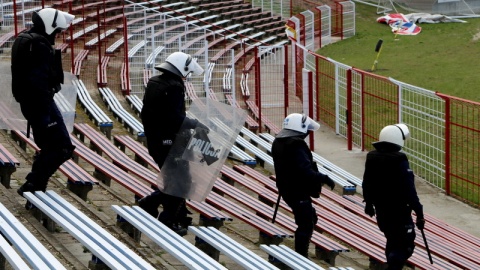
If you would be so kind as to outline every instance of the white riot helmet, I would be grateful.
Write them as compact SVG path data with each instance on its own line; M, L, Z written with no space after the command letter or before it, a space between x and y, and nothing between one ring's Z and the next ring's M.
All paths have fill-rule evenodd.
M168 71L185 78L189 73L193 73L193 75L199 75L203 74L204 70L197 62L196 59L194 59L188 54L181 52L174 52L166 58L165 62L159 65L155 66L155 69L162 71Z
M380 133L379 136L379 142L387 142L395 144L401 147L404 147L405 141L406 140L410 137L410 133L408 127L404 124L397 124L393 125L389 125L383 128Z
M319 129L320 125L312 119L304 114L292 113L285 118L282 127L284 128L275 136L278 138L291 137L305 135L310 131L315 131Z
M44 26L47 35L51 35L55 31L60 32L66 30L71 22L72 22L75 16L68 13L56 9L50 8L45 8L37 12L34 12L32 16L32 20L34 23L38 22L37 16L40 18Z

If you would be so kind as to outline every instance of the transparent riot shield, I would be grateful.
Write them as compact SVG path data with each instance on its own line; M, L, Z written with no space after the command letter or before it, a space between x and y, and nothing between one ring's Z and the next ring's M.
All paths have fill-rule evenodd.
M245 111L241 109L207 99L209 100L194 100L187 114L188 119L186 119L177 135L158 177L157 182L159 189L168 194L196 201L203 201L211 190L226 159L245 121L247 115ZM190 119L196 119L200 123L192 127Z
M21 111L19 102L18 104L12 94L11 85L11 76L10 61L2 61L0 64L0 129L13 130L18 130L27 131L27 123ZM61 112L68 130L70 133L73 129L73 126L75 114L76 100L77 91L75 85L71 82L77 78L71 73L64 73L64 83L60 92L54 95L54 99L58 107Z
M71 73L64 72L64 83L62 86L62 90L55 94L54 99L63 117L66 126L69 133L73 132L73 128L75 117L76 104L77 96L77 89L73 82L75 80L77 80L77 77Z

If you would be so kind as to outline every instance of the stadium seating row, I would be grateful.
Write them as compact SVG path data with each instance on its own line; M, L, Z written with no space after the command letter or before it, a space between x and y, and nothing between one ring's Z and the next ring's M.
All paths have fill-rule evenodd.
M16 171L16 167L20 165L19 161L1 144L0 145L0 174L1 184L5 186L6 188L10 188L10 184L11 174Z

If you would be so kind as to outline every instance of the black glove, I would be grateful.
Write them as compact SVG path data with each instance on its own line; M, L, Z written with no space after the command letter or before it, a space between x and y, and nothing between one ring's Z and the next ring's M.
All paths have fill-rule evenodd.
M366 212L364 213L371 217L373 217L375 214L375 210L373 204L370 203L366 203L364 211Z
M61 87L62 89L61 84L56 84L52 89L52 90L54 93L58 93L61 89Z
M326 174L323 180L324 185L325 183L332 191L335 187L335 182L327 175Z
M418 217L417 215L416 224L416 225L419 230L423 230L424 228L425 223L425 219L422 217Z
M209 132L209 128L205 125L199 121L198 120L196 127L196 128L200 128L204 130L208 135Z

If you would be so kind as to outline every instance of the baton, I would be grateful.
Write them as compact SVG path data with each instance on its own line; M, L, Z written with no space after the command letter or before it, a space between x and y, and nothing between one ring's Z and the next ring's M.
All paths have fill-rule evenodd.
M431 255L425 234L423 229L420 230L423 238L423 240L425 244L426 249L429 259L430 263L433 264L433 260Z
M30 138L30 129L31 127L29 122L27 120L27 130L26 137L29 138Z
M275 221L276 216L278 209L278 208L280 201L281 196L279 193L277 200L275 208L272 219L272 223L276 222Z

